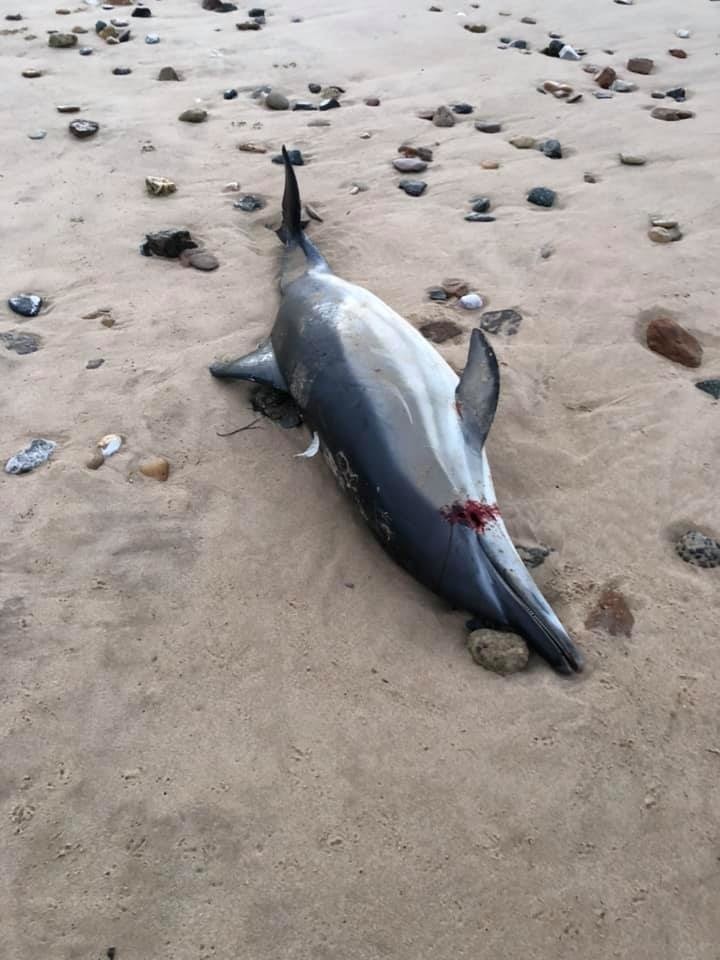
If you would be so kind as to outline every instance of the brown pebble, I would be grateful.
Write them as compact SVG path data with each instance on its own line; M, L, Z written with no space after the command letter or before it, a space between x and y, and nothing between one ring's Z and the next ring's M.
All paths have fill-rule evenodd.
M458 336L463 333L463 329L456 323L450 320L440 320L436 321L430 321L420 326L419 330L425 338L435 343L441 343Z
M634 617L622 593L607 588L601 594L593 610L588 615L584 625L589 629L599 629L608 633L612 636L631 636L634 623Z
M237 149L241 151L256 154L263 154L267 153L267 148L262 145L250 142L239 143Z
M484 160L479 164L483 169L492 170L498 169L500 166L499 162L490 160Z
M111 315L107 314L101 317L101 324L106 327L110 328L114 326L115 322L114 318Z
M612 67L606 66L594 78L596 84L597 84L603 89L609 89L612 84L617 78L617 73Z
M654 66L654 62L652 59L639 57L637 58L630 58L627 62L627 69L631 72L639 74L647 75L651 73Z
M466 295L470 289L467 282L458 278L447 278L442 281L442 288L447 295L458 298Z
M694 117L694 113L690 111L675 108L665 107L656 107L650 112L653 118L669 121L676 121Z
M97 451L91 455L91 456L86 462L86 467L92 470L96 470L104 464L105 458L100 451Z
M376 97L370 97L365 99L365 105L373 107L378 107L381 103L380 99Z
M653 351L674 362L693 368L700 366L703 354L703 347L696 338L675 321L668 317L660 316L652 319L648 325L646 333L647 346Z
M143 475L163 482L167 480L169 475L170 467L168 460L162 457L156 456L143 461L139 464L139 470Z
M38 69L30 68L22 71L22 76L26 78L38 78L43 76L43 72Z

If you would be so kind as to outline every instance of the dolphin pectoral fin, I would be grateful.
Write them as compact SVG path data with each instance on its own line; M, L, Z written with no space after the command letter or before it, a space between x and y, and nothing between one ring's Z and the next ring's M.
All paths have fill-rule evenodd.
M223 379L244 380L264 384L288 393L288 388L277 363L270 339L262 342L255 351L237 359L227 362L216 362L210 365L209 369L211 374L215 377Z
M456 406L467 438L478 451L482 450L494 418L499 396L499 370L495 353L482 332L475 328L472 332L467 363L456 390Z
M319 452L320 446L320 440L318 432L314 432L310 443L306 450L295 455L296 458L303 458L308 459L314 457Z

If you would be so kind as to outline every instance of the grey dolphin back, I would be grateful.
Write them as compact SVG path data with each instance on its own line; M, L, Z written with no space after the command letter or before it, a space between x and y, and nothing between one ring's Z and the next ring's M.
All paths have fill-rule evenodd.
M245 380L268 385L283 391L288 391L284 378L278 366L270 339L265 339L256 350L240 358L227 362L216 362L210 365L210 371L213 376L222 379Z
M499 369L495 353L481 330L475 328L472 332L467 363L456 390L456 405L463 427L467 439L478 451L482 450L494 418L499 396Z

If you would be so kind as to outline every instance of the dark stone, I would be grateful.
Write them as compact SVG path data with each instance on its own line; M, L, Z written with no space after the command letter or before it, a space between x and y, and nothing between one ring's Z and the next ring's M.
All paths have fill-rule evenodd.
M318 108L320 111L324 111L341 107L339 102L336 98L332 97L321 101Z
M588 629L599 629L608 633L612 636L631 636L634 623L634 617L631 612L624 596L618 591L607 589L601 593L595 606L586 618L585 625Z
M551 189L543 187L536 187L531 190L527 197L528 202L538 206L547 207L552 207L556 198L556 193Z
M487 26L484 24L476 24L465 24L464 29L468 31L468 32L482 34L487 32Z
M108 26L107 22L101 20L97 20L95 26L95 30L98 35Z
M510 43L510 47L520 49L527 49L528 45L527 41L523 40L515 40Z
M237 90L233 88L228 88L223 93L223 98L226 100L231 100L237 98L238 94Z
M469 222L493 222L497 219L493 215L484 213L472 212L466 215L465 215L464 219Z
M525 565L529 568L536 568L540 566L553 550L544 546L532 547L521 545L516 545L517 552Z
M671 98L678 102L684 102L686 99L686 89L682 87L678 87L666 91L666 96Z
M436 287L435 288L431 288L428 292L429 299L433 301L444 302L448 300L448 295L442 288Z
M92 370L98 368L105 362L103 358L96 358L87 361L86 365L86 369Z
M93 121L79 119L70 122L68 129L76 138L83 139L91 137L99 131L99 124Z
M476 121L475 126L476 129L481 132L492 134L501 132L502 128L500 122Z
M442 343L446 341L462 334L463 330L458 324L451 320L439 320L425 323L419 329L421 334L427 339L435 343Z
M304 165L304 160L301 151L296 149L292 149L287 151L289 161L291 165L301 166ZM272 157L272 162L278 164L284 164L283 154L279 154Z
M248 16L252 18L263 17L265 16L265 8L251 8L248 12Z
M565 44L562 40L554 39L540 52L548 56L558 58L561 51Z
M20 294L8 298L8 305L13 312L24 317L34 317L38 315L42 306L43 301L40 296L32 294Z
M308 86L309 91L314 94L319 94L323 89L321 85L316 83L309 83Z
M627 69L631 72L645 75L649 75L652 71L654 66L654 62L652 59L639 57L637 58L630 58L627 63Z
M259 197L250 194L242 197L235 201L234 200L233 206L246 212L253 212L265 207L265 201Z
M702 391L707 393L716 400L720 400L720 378L714 378L696 382L696 387Z
M714 568L720 566L720 542L703 534L695 529L685 533L678 541L675 548L679 556L687 563L704 568Z
M546 157L556 159L563 157L561 145L559 141L555 139L550 139L541 144L541 148L543 153Z
M399 182L398 186L407 194L414 197L419 197L424 193L427 187L427 183L420 180L404 179Z
M93 51L93 49L89 47L83 47L79 49L79 54L83 56L87 56L92 55Z
M40 346L40 338L32 333L16 331L12 331L0 333L0 342L4 344L5 348L20 355L26 355L34 352L38 350Z
M691 368L700 366L704 349L696 337L671 318L663 316L656 316L651 319L646 329L646 342L650 349L672 361Z
M256 21L252 20L236 24L237 29L241 31L253 31L261 29L261 25Z
M224 2L224 0L203 0L202 5L203 9L215 12L232 12L238 9L235 4L228 2Z
M119 66L112 70L113 75L123 76L128 75L132 73L132 68Z
M5 20L9 21L13 21L15 22L23 20L22 14L18 13L16 14L9 14L5 16Z
M677 121L692 118L694 117L694 113L690 111L666 107L656 107L650 112L653 118L669 121Z
M184 250L197 248L197 244L192 240L189 231L176 229L167 229L150 234L146 234L146 238L141 247L141 253L145 256L158 256L166 258L178 258Z
M381 105L380 99L376 97L369 97L364 100L365 105L372 107L377 107Z
M491 202L489 197L485 196L474 197L471 202L472 206L472 211L479 214L486 213L490 208Z
M309 101L299 100L293 102L292 109L294 111L314 111L317 109L316 105Z
M157 79L160 81L179 81L180 77L172 66L168 66L161 68Z
M474 109L474 107L468 103L464 102L460 102L452 105L452 109L454 113L462 115L466 115L472 113Z
M521 315L513 309L506 309L497 311L489 311L482 314L480 322L481 328L485 331L492 334L502 334L508 336L514 335L518 332L522 319Z
M152 16L152 12L149 7L139 6L131 13L131 17L142 18L148 18Z
M523 16L525 17L522 17L520 22L524 24L533 25L537 24L537 20L532 17L528 16Z
M106 954L107 960L115 960L116 954L116 948L113 946L107 948Z
M286 428L293 428L301 425L303 421L302 414L299 408L292 399L289 394L266 385L259 385L252 391L251 402L253 409Z

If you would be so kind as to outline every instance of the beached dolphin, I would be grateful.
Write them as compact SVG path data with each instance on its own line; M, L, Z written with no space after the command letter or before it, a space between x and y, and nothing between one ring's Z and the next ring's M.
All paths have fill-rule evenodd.
M500 515L484 446L498 403L499 372L495 354L480 330L472 330L467 364L460 380L432 345L410 324L373 294L336 276L303 230L300 198L295 173L284 148L285 174L282 228L277 232L286 247L281 285L282 301L270 337L250 354L232 362L211 364L213 376L265 383L292 395L314 436L308 454L320 448L338 482L354 502L381 544L406 570L456 608L469 611L482 623L516 631L557 670L564 673L582 669L582 657L518 557Z

